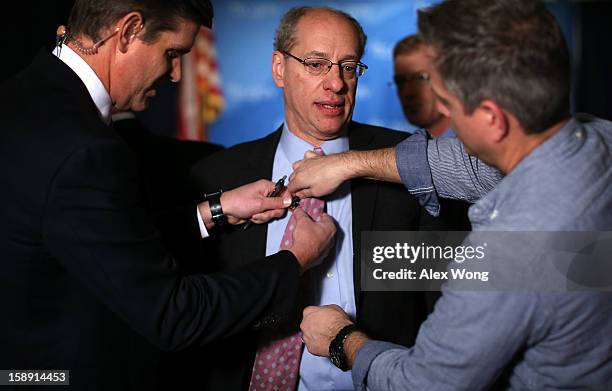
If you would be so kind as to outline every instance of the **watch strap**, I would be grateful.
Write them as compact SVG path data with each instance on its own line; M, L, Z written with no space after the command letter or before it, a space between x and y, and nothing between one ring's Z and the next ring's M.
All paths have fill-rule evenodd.
M223 191L219 190L218 192L208 194L204 194L204 199L208 201L209 205L210 213L211 211L212 220L216 226L221 227L227 222L227 218L224 213L221 205L220 198Z
M349 369L346 356L344 349L344 343L349 334L355 331L359 330L358 326L354 324L350 324L343 327L334 338L331 342L329 347L329 351L330 359L334 365L343 371L347 371Z

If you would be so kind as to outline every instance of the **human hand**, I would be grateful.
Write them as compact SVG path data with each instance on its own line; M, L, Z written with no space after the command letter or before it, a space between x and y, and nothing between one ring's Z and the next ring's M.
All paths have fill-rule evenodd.
M331 342L343 327L352 323L347 314L338 306L333 304L319 307L313 306L306 307L303 312L303 319L300 326L302 333L302 338L309 352L318 356L329 357L329 347Z
M336 225L330 216L323 212L315 222L302 208L296 208L293 212L296 218L296 226L293 232L293 244L288 250L292 252L296 257L301 267L302 272L320 263L328 253L334 242L334 238L336 231Z
M325 155L321 156L311 151L307 151L304 156L303 160L298 161L293 164L294 171L290 176L288 187L289 192L296 195L302 199L310 197L321 197L329 194L336 190L343 182L351 178L352 174L349 164L350 159L347 153Z
M289 194L285 192L281 197L266 197L275 188L275 183L268 180L262 179L222 193L220 200L224 214L227 216L228 223L233 225L245 223L248 220L258 224L264 223L274 218L280 218L286 213L286 209L291 203L291 198Z

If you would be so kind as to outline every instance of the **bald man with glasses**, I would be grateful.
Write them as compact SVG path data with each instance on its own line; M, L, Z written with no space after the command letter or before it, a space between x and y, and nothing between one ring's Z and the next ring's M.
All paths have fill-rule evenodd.
M276 131L261 139L238 145L214 155L194 167L193 178L203 192L220 186L224 188L262 178L276 180L292 173L292 163L303 158L305 152L317 148L326 154L394 146L410 134L353 122L352 118L358 82L368 68L361 60L367 38L360 24L350 15L334 9L318 7L298 7L290 10L284 15L276 31L271 67L274 83L284 91L284 123ZM335 219L338 229L336 244L322 264L308 276L303 288L307 303L339 305L362 327L375 335L409 347L414 343L417 329L429 312L425 292L363 292L360 286L361 233L365 231L418 230L428 216L423 212L416 199L400 185L359 179L347 183L323 200L327 213ZM269 365L266 358L255 360L263 335L247 332L213 345L198 357L199 378L208 382L202 386L212 389L243 390L264 385L272 390L278 376L282 389L315 390L349 390L353 387L350 374L335 367L327 360L312 355L298 346L290 361L299 360L299 373L287 375L276 370L285 363L269 363L271 370L261 375L253 371L253 364ZM277 251L292 213L265 226L253 226L245 230L230 228L218 234L215 251L221 261L214 270L231 270L260 256ZM209 171L205 167L219 167L216 172ZM245 119L245 132L250 129Z

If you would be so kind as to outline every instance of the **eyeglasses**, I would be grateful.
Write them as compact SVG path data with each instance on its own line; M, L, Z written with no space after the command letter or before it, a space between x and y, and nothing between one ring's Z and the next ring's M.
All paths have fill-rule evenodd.
M355 77L362 76L365 71L368 67L367 65L356 61L350 60L334 63L330 60L323 58L317 58L319 57L302 59L291 54L291 53L283 51L283 54L292 58L304 65L305 70L312 75L324 75L329 72L333 65L338 65L343 78L348 79L354 79Z
M394 83L398 88L402 88L404 85L411 84L425 82L430 80L430 74L423 72L419 73L406 75L396 75L393 82L388 83L389 86L393 86Z

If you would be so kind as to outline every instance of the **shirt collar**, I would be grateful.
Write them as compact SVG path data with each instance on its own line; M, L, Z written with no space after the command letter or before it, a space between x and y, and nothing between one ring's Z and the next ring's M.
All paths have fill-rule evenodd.
M101 118L106 124L110 124L111 117L110 115L112 103L111 99L102 82L90 66L76 53L67 45L62 45L60 50L54 50L53 54L57 56L62 61L75 72L77 76L81 79L98 110Z
M290 130L285 122L283 126L282 132L279 144L286 156L288 161L292 162L303 159L304 153L308 150L313 150L314 146L302 139L298 137ZM349 150L349 139L345 131L341 136L331 140L324 141L320 146L325 154L331 154L344 152Z

